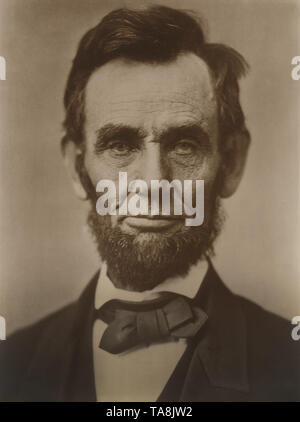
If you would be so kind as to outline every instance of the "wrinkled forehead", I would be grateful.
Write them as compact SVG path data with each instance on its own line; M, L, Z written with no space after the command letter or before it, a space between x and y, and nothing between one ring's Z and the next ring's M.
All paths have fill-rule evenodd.
M181 55L171 62L159 64L152 64L116 59L106 64L93 73L86 87L86 100L85 105L87 130L96 130L104 124L126 124L146 129L159 131L169 125L192 123L200 123L209 133L216 122L217 116L217 103L212 78L207 65L202 59L190 53Z

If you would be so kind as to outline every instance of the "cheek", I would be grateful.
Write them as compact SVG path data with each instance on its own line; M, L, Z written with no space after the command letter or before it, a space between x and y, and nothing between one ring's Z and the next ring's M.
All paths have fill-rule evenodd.
M204 159L200 162L196 160L192 160L183 166L172 162L172 179L178 179L182 181L187 180L204 180L205 184L213 183L217 175L219 169L220 163L219 155L215 155Z
M104 179L108 179L117 182L119 174L119 168L115 166L111 166L103 157L96 156L86 151L85 158L85 167L94 186L96 186L99 181Z

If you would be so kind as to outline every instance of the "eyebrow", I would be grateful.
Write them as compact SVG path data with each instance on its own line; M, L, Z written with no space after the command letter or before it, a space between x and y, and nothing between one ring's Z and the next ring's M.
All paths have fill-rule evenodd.
M209 152L212 148L210 137L206 131L199 124L195 123L187 123L178 126L174 126L170 127L163 131L160 135L160 139L168 144L177 141L181 139L192 139L201 143L201 147L206 149Z
M155 142L166 144L170 144L184 138L192 139L199 142L202 148L206 149L209 152L212 148L209 135L199 124L193 123L186 123L178 126L171 126L157 133L156 140ZM100 153L107 145L111 141L119 138L126 142L136 144L138 140L146 137L146 132L140 128L137 128L129 125L108 123L96 131L96 141L94 147L96 153Z
M129 143L136 142L138 138L142 138L146 135L141 129L133 127L128 125L120 124L112 124L110 123L105 125L96 131L96 141L94 147L96 153L101 151L109 142L118 138L124 140Z

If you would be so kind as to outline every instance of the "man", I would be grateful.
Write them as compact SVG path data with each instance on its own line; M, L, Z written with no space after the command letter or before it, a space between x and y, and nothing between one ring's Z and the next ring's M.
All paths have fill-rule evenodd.
M200 24L188 14L174 9L156 6L142 11L122 9L111 12L82 38L69 77L65 94L66 119L62 150L78 197L91 202L88 222L95 239L102 263L100 270L86 287L79 300L28 328L22 329L1 345L1 399L15 401L236 401L299 401L299 346L291 337L291 327L289 322L230 292L222 282L212 266L213 244L222 224L221 199L231 196L236 190L242 177L250 138L239 101L238 79L245 74L247 64L240 54L225 45L207 43ZM166 216L159 207L158 214L111 213L99 215L96 203L101 196L97 185L100 180L110 180L119 188L119 173L127 174L128 182L142 179L150 189L152 181L204 181L204 222L198 226L186 226L186 215L177 215L173 208ZM149 198L149 207L153 197L148 192L140 195ZM115 206L115 211L122 208L120 197ZM130 200L133 192L127 191L124 198Z

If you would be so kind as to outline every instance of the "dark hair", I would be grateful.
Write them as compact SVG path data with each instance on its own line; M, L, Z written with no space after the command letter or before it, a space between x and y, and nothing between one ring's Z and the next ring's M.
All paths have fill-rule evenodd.
M235 50L222 44L207 43L201 26L196 19L186 12L162 6L154 6L144 10L133 10L125 8L118 9L109 13L101 20L99 24L87 32L81 39L68 79L64 97L66 116L64 123L65 135L62 140L62 149L69 140L81 146L84 140L83 130L85 119L84 107L85 103L85 88L89 78L96 69L113 59L121 57L141 62L158 63L170 61L183 52L191 52L202 58L208 65L213 76L218 104L220 133L223 138L237 131L246 131L244 115L239 100L239 92L238 79L245 74L248 66L244 58Z

